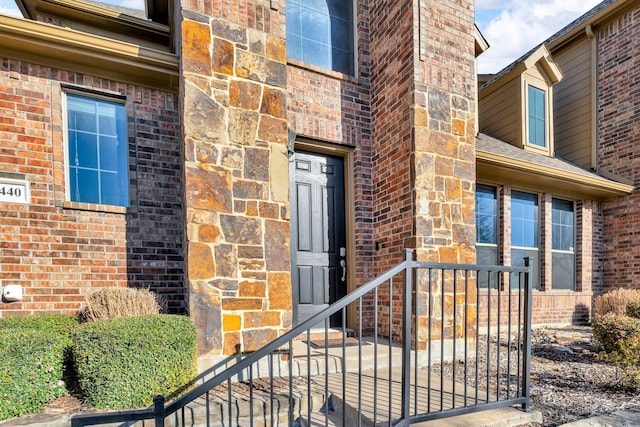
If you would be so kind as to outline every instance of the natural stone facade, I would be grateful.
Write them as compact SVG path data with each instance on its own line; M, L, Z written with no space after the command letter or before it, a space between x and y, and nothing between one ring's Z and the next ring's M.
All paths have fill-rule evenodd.
M187 280L190 291L189 300L190 313L199 330L199 349L201 354L233 354L239 351L254 351L291 325L291 288L290 284L288 176L286 102L286 61L283 13L268 1L246 2L221 2L199 1L182 4L180 55L182 59L181 75L185 174L185 199L187 230Z
M386 32L372 33L372 109L374 165L374 187L379 190L374 194L375 239L383 248L377 253L376 262L381 271L398 262L404 248L415 249L418 261L461 263L475 263L475 217L474 208L475 160L475 101L476 93L472 29L473 25L473 3L465 2L455 9L443 5L417 1L412 3L381 2L372 7L372 28L385 28ZM456 316L458 324L453 324L454 310L452 282L431 282L437 289L428 289L428 278L423 275L417 283L418 348L426 349L427 325L430 316L434 339L440 338L441 321L445 323L445 339L465 333L464 316ZM428 296L438 301L445 292L445 307L436 306L432 312L428 312ZM458 25L444 29L437 23L448 19ZM401 332L400 324L394 324L392 336L397 337ZM381 313L381 323L385 324L388 313ZM456 299L465 297L459 288ZM475 313L468 313L467 320L472 321ZM413 25L419 19L422 25Z

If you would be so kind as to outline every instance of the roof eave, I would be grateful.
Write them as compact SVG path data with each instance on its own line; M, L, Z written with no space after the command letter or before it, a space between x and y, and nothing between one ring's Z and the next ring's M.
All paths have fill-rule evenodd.
M66 70L78 72L130 83L171 91L178 91L178 82L179 63L177 55L141 46L42 23L0 15L0 49L10 58Z
M550 51L554 51L560 48L564 45L570 42L584 33L587 27L594 27L616 15L624 12L633 8L634 4L638 0L617 0L593 15L585 19L569 31L556 37L557 34L562 33L562 29L548 40L547 45Z
M513 187L550 192L562 197L598 200L624 196L633 192L634 186L613 181L597 176L588 176L537 164L492 153L477 150L476 155L478 180L491 183L498 183L508 181Z

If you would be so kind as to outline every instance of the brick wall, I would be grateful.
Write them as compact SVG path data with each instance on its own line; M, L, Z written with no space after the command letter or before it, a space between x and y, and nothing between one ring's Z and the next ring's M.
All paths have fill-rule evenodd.
M24 299L21 303L0 304L0 316L58 311L76 313L89 289L105 286L139 286L148 287L167 297L172 312L184 312L181 176L179 133L179 118L175 94L6 59L0 60L0 175L28 180L31 187L31 203L26 205L0 203L0 279L2 285L17 284L24 286ZM61 83L126 95L126 109L128 120L130 178L130 209L105 206L92 206L65 202L62 90Z
M598 89L599 97L598 116L599 160L601 169L606 170L633 181L636 186L640 185L640 164L637 160L640 155L640 110L638 106L640 94L636 88L640 77L640 9L637 5L634 9L616 18L600 28L598 32ZM640 287L639 275L640 270L640 193L637 188L630 196L606 201L604 205L604 290L622 286L629 287Z
M369 0L358 0L356 8L356 38L357 76L349 76L326 70L294 60L289 60L287 71L287 116L290 129L295 132L299 140L303 139L307 142L326 142L352 148L353 152L353 210L354 214L353 223L354 265L349 267L355 269L355 288L374 277L374 243L373 196L375 187L372 181L373 177L371 114L370 39ZM366 306L358 310L356 315L363 314L363 329L370 330L373 319L372 308ZM354 325L359 320L353 318Z
M375 257L376 273L380 274L402 260L403 252L414 233L412 179L412 134L410 89L413 83L413 51L414 47L413 12L411 4L405 2L381 1L372 3L370 15L371 19L372 135L373 169L372 173L373 189ZM401 299L401 282L393 283L393 289L382 287L379 293L379 332L384 336L400 337L401 329L400 321L402 312ZM396 320L389 332L389 300L394 299L392 317Z

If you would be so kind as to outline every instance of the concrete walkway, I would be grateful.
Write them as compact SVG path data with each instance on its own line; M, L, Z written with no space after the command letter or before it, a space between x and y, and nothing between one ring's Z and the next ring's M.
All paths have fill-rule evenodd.
M630 408L626 410L620 410L613 413L567 423L558 427L636 427L640 426L640 407L636 407L634 408Z

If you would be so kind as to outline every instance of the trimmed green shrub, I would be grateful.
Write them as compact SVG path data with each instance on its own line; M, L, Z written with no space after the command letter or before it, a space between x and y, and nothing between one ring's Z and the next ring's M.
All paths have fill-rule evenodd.
M83 324L77 330L73 338L73 354L79 385L85 397L85 403L89 406L100 409L127 409L147 406L152 403L153 396L161 394L169 398L175 397L190 386L196 375L196 332L192 320L185 316L169 315L150 315L145 316L111 319Z
M600 354L601 360L616 364L622 369L623 379L623 385L632 390L636 390L640 389L640 319L622 315L617 315L612 312L603 316L596 316L592 323L594 338L603 346L604 352Z
M41 330L20 328L12 329L5 329L6 324L3 320L3 329L0 329L0 397L0 421L17 416L38 412L50 401L67 393L65 385L62 380L65 360L65 350L71 346L71 342L68 338L56 333L52 333L45 328Z
M48 331L64 337L71 337L74 330L79 324L79 320L77 316L61 314L40 314L42 315L24 316L16 316L0 318L0 329L26 329Z

